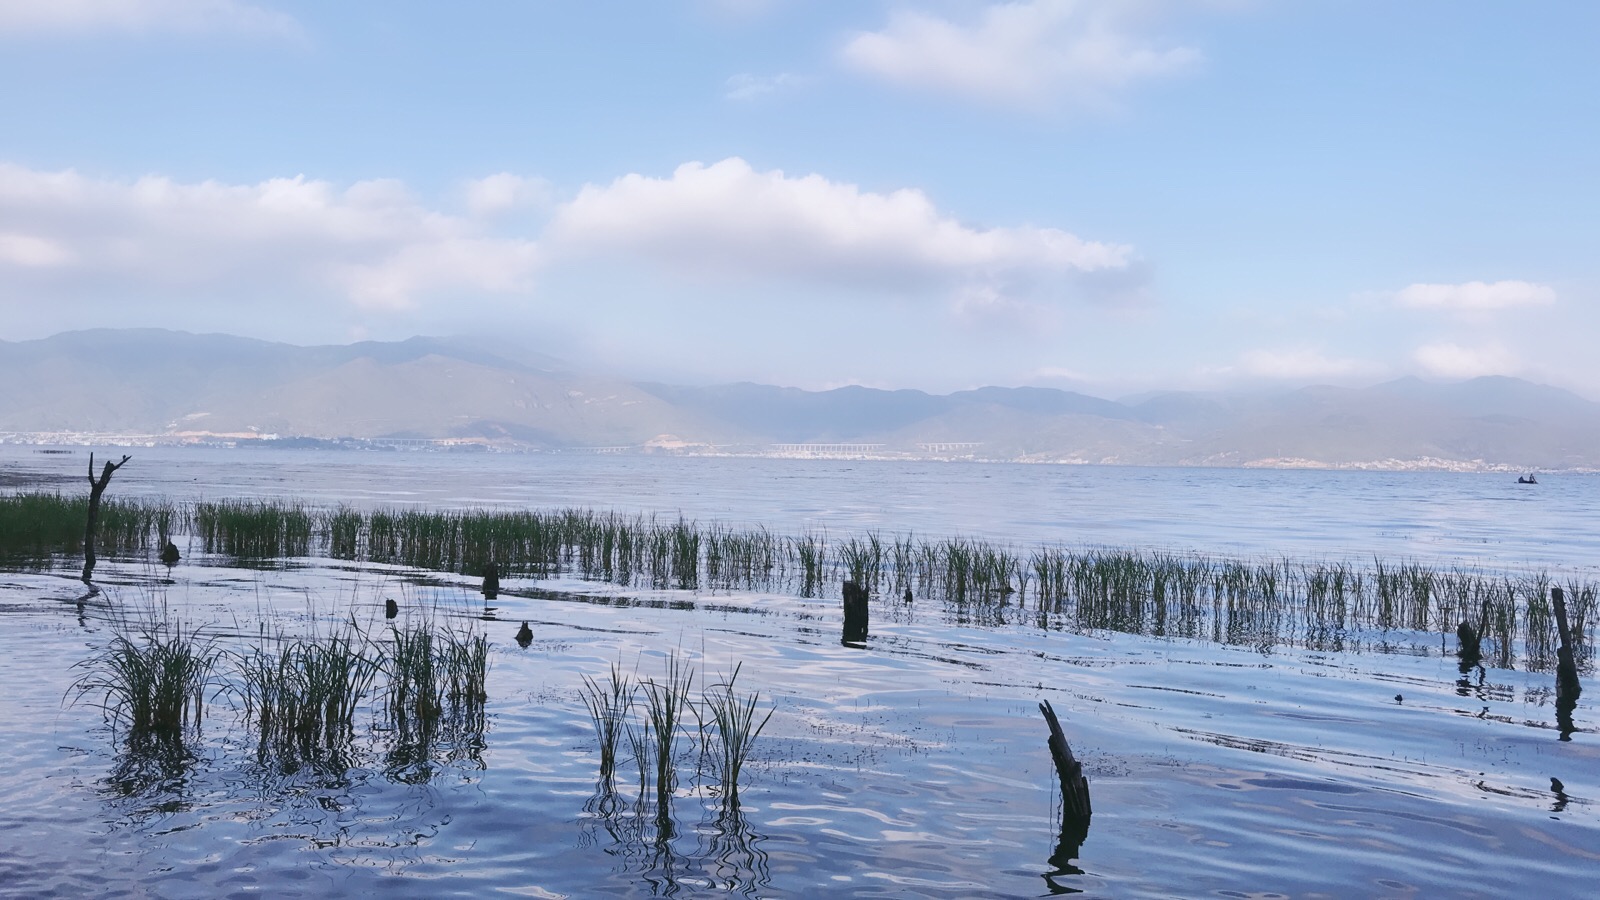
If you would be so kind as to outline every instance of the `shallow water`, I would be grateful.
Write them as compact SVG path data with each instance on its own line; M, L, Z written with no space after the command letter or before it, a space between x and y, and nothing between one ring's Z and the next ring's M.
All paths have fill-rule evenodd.
M1600 855L1594 692L1580 700L1571 741L1558 740L1549 675L1489 668L1464 680L1438 634L1368 634L1361 653L1265 650L1107 632L1076 633L1023 611L980 626L943 604L876 601L866 648L841 646L839 602L764 594L625 590L573 580L507 581L488 622L472 584L453 576L311 559L263 571L193 554L172 575L142 560L102 561L104 595L81 605L73 571L0 573L1 736L0 890L16 895L283 896L373 892L420 897L513 893L534 896L1032 896L1072 889L1098 896L1587 896ZM1429 558L1593 568L1590 538L1568 528L1583 501L1551 490L1527 499L1483 476L1153 472L1022 467L656 460L454 459L426 454L201 454L174 464L137 455L112 490L219 498L252 494L388 504L400 491L422 505L586 505L794 528L908 527L997 538L1356 557L1397 543ZM384 766L385 734L363 726L354 765L341 776L260 767L226 697L214 701L195 760L153 785L115 784L119 746L92 706L63 704L78 664L106 642L116 614L161 605L231 641L264 618L303 631L312 617L349 613L377 628L385 596L400 601L403 621L433 607L484 629L492 644L488 710L481 751L438 755L430 777L407 784ZM636 816L625 763L616 804L597 796L595 738L579 697L581 676L602 677L614 661L654 677L673 648L692 657L702 678L732 671L775 706L731 819L685 755L667 840L653 815ZM1051 700L1088 775L1096 809L1086 840L1066 868L1057 854L1059 799L1037 703ZM1274 527L1311 499L1324 511L1298 528ZM527 649L511 639L523 619L536 633ZM1543 539L1521 530L1545 522Z

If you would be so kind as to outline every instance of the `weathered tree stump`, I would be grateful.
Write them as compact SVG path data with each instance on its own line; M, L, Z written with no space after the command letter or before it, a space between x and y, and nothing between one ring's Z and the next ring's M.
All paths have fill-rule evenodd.
M1556 705L1558 725L1562 733L1562 740L1568 740L1573 729L1572 714L1581 691L1575 660L1575 648L1567 614L1564 593L1560 587L1552 587L1551 597L1555 612L1560 644L1557 650Z
M1092 812L1089 790L1081 765L1075 758L1049 701L1043 701L1038 705L1050 730L1048 744L1061 787L1063 802L1063 812L1056 846L1049 860L1056 870L1046 875L1045 879L1055 894L1058 886L1053 879L1058 876L1082 874L1082 870L1073 864L1088 833Z
M492 600L497 598L499 590L499 574L497 564L493 562L489 562L484 569L481 591L486 600Z
M869 624L868 590L853 581L844 581L843 586L843 609L844 613L843 636L843 643L862 643L868 638Z
M94 455L91 451L88 467L88 478L91 489L88 507L84 543L85 564L80 579L87 585L92 585L92 574L97 561L95 548L99 507L100 500L114 472L131 459L130 455L124 455L118 463L106 462L97 481L94 471Z
M1461 622L1456 631L1458 639L1458 649L1457 654L1460 664L1460 671L1464 674L1469 670L1480 663L1482 658L1481 647L1481 638L1472 625L1466 622Z
M1050 730L1048 744L1058 776L1062 792L1064 820L1082 819L1086 831L1092 810L1088 785L1080 763L1076 760L1050 703L1047 699L1038 704Z

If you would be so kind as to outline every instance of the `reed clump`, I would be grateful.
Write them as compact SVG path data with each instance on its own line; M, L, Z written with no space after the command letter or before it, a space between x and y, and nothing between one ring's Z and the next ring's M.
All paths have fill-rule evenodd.
M760 695L754 691L742 695L737 692L735 686L742 664L736 664L733 672L726 681L715 684L703 697L703 702L710 713L710 721L715 730L717 751L715 755L716 769L721 792L725 800L737 799L741 773L754 743L770 720L775 709L769 708L758 723L756 719Z
M385 727L394 738L388 757L390 775L402 781L420 783L432 778L435 751L443 747L449 759L477 759L483 748L486 719L488 651L487 636L468 630L437 626L427 622L391 627L387 651L381 666L387 676L383 707Z
M377 649L352 620L328 635L292 638L260 632L254 646L235 655L246 719L256 736L258 759L273 757L291 766L301 760L326 760L337 764L347 753L354 736L356 711L364 703L381 664Z
M600 754L600 776L602 790L610 792L616 767L616 752L619 741L626 731L627 716L635 701L638 685L627 675L623 674L619 665L613 662L608 680L603 684L584 674L582 696L595 730Z
M649 745L653 753L655 784L659 805L664 807L676 787L675 755L678 739L684 732L683 720L689 705L689 696L695 676L694 670L680 654L673 652L668 654L662 680L644 679L641 684L644 697L644 724L649 736Z
M221 653L214 637L176 621L152 618L138 622L119 621L108 645L78 665L84 670L71 687L79 700L91 696L107 722L129 747L162 749L183 753L186 738L196 735L205 716L206 693L213 686L214 672Z
M309 555L316 518L304 504L267 501L228 500L219 502L198 502L192 508L190 525L205 551L248 560L264 560Z

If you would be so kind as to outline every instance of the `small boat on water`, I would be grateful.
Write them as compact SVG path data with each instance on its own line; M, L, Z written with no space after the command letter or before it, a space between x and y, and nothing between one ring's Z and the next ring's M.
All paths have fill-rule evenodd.
M1538 483L1534 475L1530 473L1529 475L1521 476L1517 479L1517 484L1536 484Z

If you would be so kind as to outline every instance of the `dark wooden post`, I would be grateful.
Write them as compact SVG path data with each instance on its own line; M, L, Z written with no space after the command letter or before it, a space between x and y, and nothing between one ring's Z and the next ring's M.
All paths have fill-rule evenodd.
M497 598L499 590L499 574L497 564L491 561L485 565L481 592L487 600L492 600Z
M1567 614L1563 589L1554 586L1551 590L1551 598L1555 611L1560 643L1557 652L1557 669L1556 702L1559 722L1564 710L1567 721L1561 723L1564 739L1571 730L1571 713L1581 692L1575 661L1575 648Z
M868 590L853 581L844 581L843 586L843 606L844 614L843 643L862 643L868 638L869 624Z
M88 468L88 478L91 489L88 507L84 543L85 564L80 579L86 584L91 584L92 575L96 562L95 548L99 505L101 497L108 485L113 473L131 459L125 454L118 463L106 462L97 481L94 471L94 455L91 451Z

